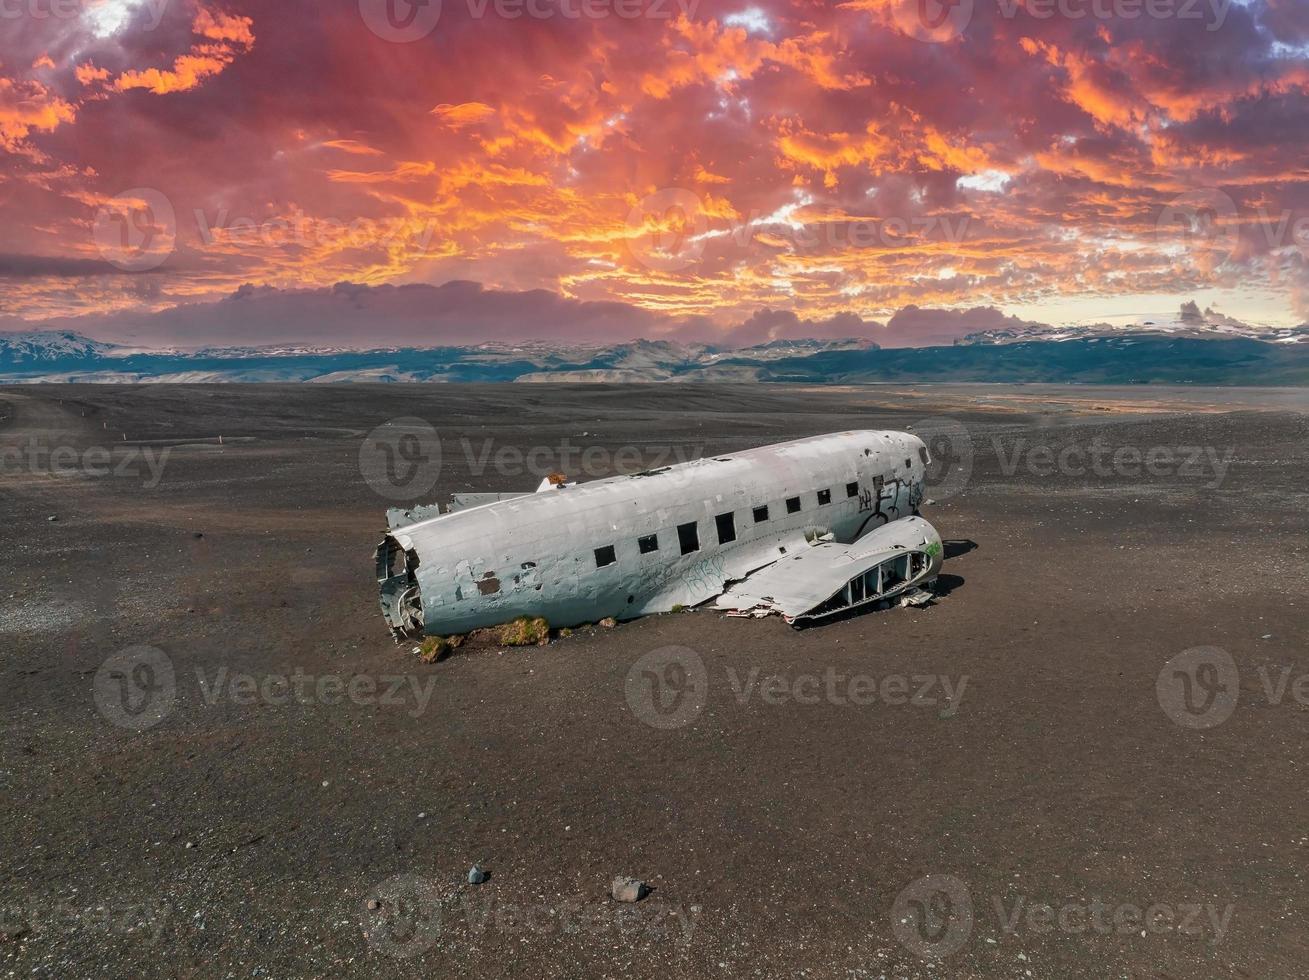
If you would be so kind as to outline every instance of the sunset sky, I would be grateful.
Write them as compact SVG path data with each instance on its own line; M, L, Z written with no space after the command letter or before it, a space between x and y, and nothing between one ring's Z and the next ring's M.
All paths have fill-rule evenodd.
M319 322L333 342L385 343L393 320L405 337L434 339L681 337L844 335L910 307L952 310L961 325L1013 317L1050 323L1121 323L1173 315L1186 299L1245 321L1287 326L1309 318L1309 2L1293 0L939 0L427 0L0 0L0 328L62 327L95 336L214 344L313 339Z

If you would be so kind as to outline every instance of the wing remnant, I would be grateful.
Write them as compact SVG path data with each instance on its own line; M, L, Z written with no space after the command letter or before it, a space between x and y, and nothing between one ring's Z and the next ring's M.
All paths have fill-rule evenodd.
M932 598L921 586L934 582L942 565L943 547L938 532L922 517L910 517L873 531L849 545L826 540L780 560L728 587L716 601L717 608L729 610L730 614L757 616L778 613L788 622L799 625L902 597L902 604L923 605Z

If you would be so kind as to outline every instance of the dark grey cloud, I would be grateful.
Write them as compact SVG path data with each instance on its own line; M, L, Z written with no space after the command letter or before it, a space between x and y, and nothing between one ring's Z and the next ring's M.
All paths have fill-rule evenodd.
M218 302L181 305L155 312L125 311L110 314L58 318L28 324L28 329L71 330L97 340L153 347L259 346L289 344L351 348L469 346L490 342L614 343L638 339L666 339L740 347L776 340L854 338L889 348L946 344L975 331L1026 326L1025 322L988 306L965 310L931 310L909 305L884 324L845 311L824 319L808 320L789 310L762 309L740 322L724 323L704 317L677 318L618 301L583 301L545 290L508 291L487 289L476 282L452 281L438 286L423 284L372 286L348 282L321 289L282 289L247 284Z
M0 279L13 279L73 278L103 275L123 275L124 271L105 260L9 253L0 253Z

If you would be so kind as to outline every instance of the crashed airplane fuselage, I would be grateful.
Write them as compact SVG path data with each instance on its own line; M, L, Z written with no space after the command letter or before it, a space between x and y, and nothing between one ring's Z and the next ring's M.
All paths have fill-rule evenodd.
M921 439L903 432L853 431L813 437L581 484L544 487L536 493L491 496L492 502L434 516L435 507L388 514L391 529L376 554L383 613L396 638L462 633L525 616L540 616L558 628L612 617L622 620L718 600L719 607L747 614L778 612L797 625L891 597L935 579L942 559L941 540L931 525L917 516L929 454Z

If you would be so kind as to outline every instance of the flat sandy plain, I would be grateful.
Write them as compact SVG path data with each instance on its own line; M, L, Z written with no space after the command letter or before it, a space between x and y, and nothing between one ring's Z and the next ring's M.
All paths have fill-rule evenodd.
M1309 960L1309 772L1309 391L955 387L265 386L0 388L0 439L7 451L0 502L0 693L4 722L0 827L0 969L6 976L1115 977L1303 977ZM950 542L940 601L795 632L778 619L735 620L707 610L659 616L520 650L473 642L433 666L392 642L378 614L371 556L391 501L371 487L359 451L373 428L395 417L423 418L440 433L441 465L409 499L432 501L457 490L527 490L538 482L517 454L544 466L563 443L593 450L579 475L855 427L945 426L953 456L925 512ZM658 688L642 672L641 657L669 646L687 648L705 670L702 688ZM645 878L654 891L637 906L611 902L608 883L619 873ZM464 881L475 860L492 873L480 887Z

